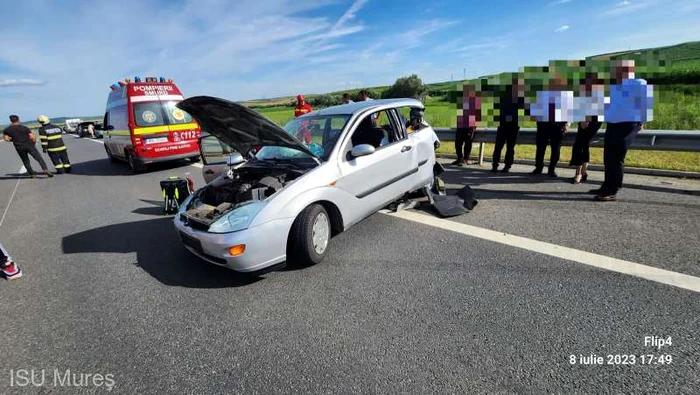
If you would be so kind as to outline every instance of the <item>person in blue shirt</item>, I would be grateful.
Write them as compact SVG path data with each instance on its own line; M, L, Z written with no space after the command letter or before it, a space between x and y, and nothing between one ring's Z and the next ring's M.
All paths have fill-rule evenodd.
M614 61L613 72L615 84L610 86L610 102L605 105L604 118L607 125L605 133L604 150L605 180L601 187L590 191L596 195L594 200L601 201L615 201L617 192L621 189L623 183L624 163L627 152L645 123L653 120L653 86L648 84L644 79L634 79L634 72L635 68L633 60Z

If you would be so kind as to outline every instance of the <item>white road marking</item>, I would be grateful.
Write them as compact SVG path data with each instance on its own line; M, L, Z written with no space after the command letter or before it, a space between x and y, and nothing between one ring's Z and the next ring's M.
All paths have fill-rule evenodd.
M203 169L203 164L201 163L193 163L189 166L193 166L201 169L202 167Z
M611 271L681 288L700 293L700 278L684 274L592 253L500 232L409 211L401 211L394 213L388 210L379 211L384 214L458 233L531 251Z
M0 227L1 227L8 212L11 204L15 195L21 180L22 179L18 179L10 198L2 216L0 219ZM27 171L24 165L20 168L19 173L22 174L27 172Z

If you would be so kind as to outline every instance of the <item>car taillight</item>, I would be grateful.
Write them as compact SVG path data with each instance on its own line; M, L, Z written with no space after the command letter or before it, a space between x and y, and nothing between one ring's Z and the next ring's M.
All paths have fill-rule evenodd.
M132 142L134 146L139 146L143 144L143 139L139 136L133 136Z

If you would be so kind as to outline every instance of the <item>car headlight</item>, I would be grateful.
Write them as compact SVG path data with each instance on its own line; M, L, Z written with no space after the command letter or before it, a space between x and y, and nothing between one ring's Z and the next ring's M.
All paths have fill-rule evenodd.
M255 217L266 204L264 201L256 201L238 207L225 215L210 226L209 232L216 233L229 233L245 229L247 228Z
M194 196L194 194L190 194L180 205L179 207L178 214L181 214L187 211L187 207L193 198Z

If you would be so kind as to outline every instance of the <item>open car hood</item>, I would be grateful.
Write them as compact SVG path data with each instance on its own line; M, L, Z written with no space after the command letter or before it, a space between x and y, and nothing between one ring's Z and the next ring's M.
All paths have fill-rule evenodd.
M308 154L313 157L319 159L302 142L287 133L281 127L262 115L242 105L222 99L208 96L195 96L179 102L176 106L190 114L199 124L203 131L214 136L245 156L256 146L275 146L293 148Z

